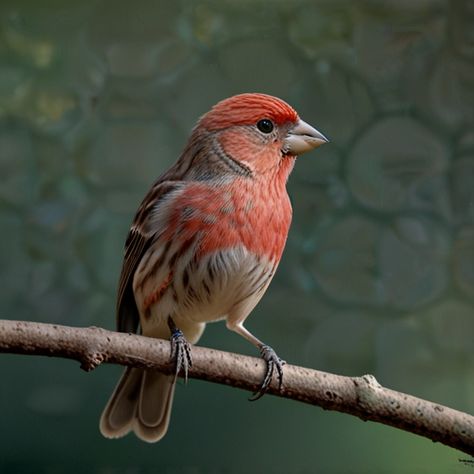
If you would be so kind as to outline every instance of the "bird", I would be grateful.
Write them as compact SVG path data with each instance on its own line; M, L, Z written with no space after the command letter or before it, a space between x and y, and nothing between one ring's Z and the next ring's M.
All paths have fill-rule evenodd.
M287 181L298 156L328 142L323 134L301 119L295 109L280 98L260 93L242 93L220 101L198 120L182 153L174 165L157 179L139 207L126 240L123 264L118 286L117 307L117 330L171 341L171 357L175 363L176 373L171 375L144 368L126 368L103 412L100 421L100 431L106 438L119 438L133 431L138 438L150 443L161 440L168 430L177 375L182 370L186 378L188 369L192 364L191 345L197 343L207 323L224 319L228 329L242 336L257 347L266 364L266 373L255 399L264 394L275 373L281 389L284 362L273 349L255 336L243 324L267 289L275 273L284 249L292 217L292 208L286 187Z

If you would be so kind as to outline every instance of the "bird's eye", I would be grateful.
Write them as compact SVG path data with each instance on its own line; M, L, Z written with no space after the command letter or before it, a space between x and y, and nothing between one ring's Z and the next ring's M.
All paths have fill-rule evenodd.
M263 133L267 134L272 132L274 128L274 126L271 120L267 119L263 119L257 122L257 128Z

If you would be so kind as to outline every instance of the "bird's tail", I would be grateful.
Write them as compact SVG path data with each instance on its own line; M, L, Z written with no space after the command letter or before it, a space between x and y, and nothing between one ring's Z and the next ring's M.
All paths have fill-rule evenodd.
M157 442L165 435L168 428L175 386L175 377L162 374L154 370L135 368L127 368L121 378L106 406L102 414L100 422L100 431L106 438L119 438L124 436L132 430L141 439L148 442Z

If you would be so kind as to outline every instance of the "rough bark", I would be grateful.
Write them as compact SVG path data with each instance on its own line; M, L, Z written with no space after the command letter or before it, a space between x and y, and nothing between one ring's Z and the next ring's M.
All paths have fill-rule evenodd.
M474 456L474 416L419 398L382 387L373 376L347 377L291 365L285 365L283 385L280 392L274 380L269 388L268 393L356 416L362 419L381 423L423 436ZM170 374L174 368L169 359L169 342L137 335L114 332L95 327L81 328L21 321L0 320L0 352L68 358L79 361L83 370L91 370L104 362L136 367L149 367ZM262 360L255 358L202 347L193 346L193 365L189 372L190 377L228 385L255 392L258 388L263 376L265 367Z

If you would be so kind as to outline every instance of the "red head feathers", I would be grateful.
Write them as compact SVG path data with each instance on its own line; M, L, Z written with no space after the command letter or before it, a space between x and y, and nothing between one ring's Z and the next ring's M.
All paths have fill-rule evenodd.
M211 131L220 129L236 125L251 125L264 118L268 118L278 125L288 122L296 122L298 119L298 114L291 106L282 100L269 95L257 93L245 93L228 98L218 103L206 114L200 120L200 125Z

